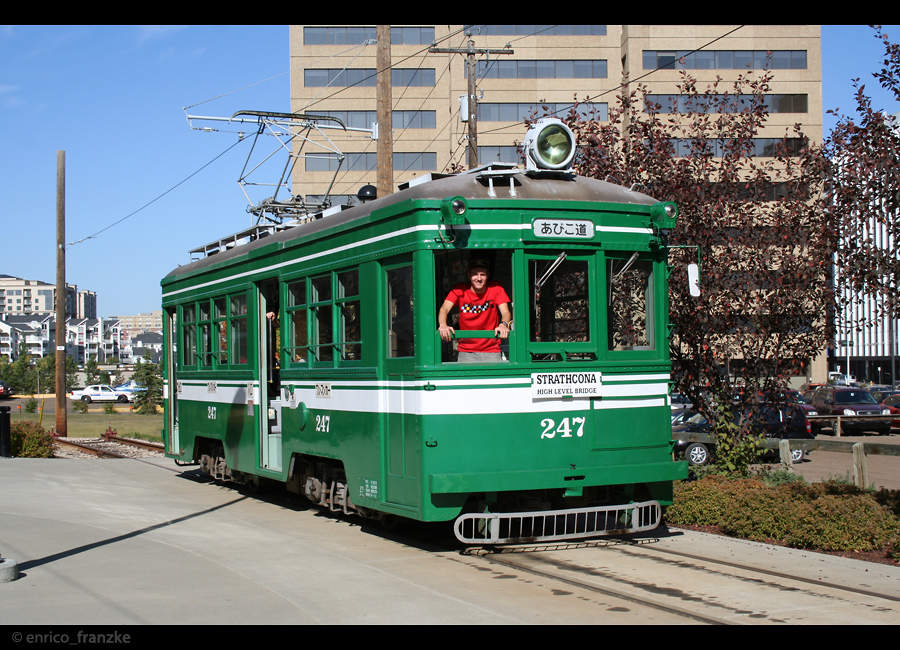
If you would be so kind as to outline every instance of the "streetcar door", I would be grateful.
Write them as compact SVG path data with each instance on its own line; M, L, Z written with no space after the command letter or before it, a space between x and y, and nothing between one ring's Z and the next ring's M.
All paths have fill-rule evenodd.
M403 264L385 268L386 322L386 355L385 364L387 384L381 394L381 406L384 437L383 442L385 453L385 489L383 495L385 502L414 507L419 507L419 483L421 460L419 450L419 432L413 367L415 353L413 264Z
M260 442L260 468L278 471L282 469L282 448L280 370L280 320L281 314L278 297L278 284L276 280L269 280L258 283L258 319L257 354L259 390L258 418Z
M167 405L166 413L168 434L167 441L167 453L173 454L180 454L178 410L178 399L180 383L177 376L177 347L176 343L177 327L175 308L170 308L165 311L165 358L164 365L167 379L165 397Z

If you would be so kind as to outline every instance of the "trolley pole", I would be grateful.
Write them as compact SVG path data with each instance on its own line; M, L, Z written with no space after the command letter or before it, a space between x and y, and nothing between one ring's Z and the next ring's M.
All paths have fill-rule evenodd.
M58 151L57 160L57 240L56 335L55 373L56 377L56 435L67 438L66 387L65 383L66 369L66 300L67 296L65 278L65 151Z
M499 50L491 50L487 48L474 48L474 42L470 37L467 48L430 48L428 53L455 53L466 54L467 58L468 126L467 138L468 142L467 153L468 168L472 169L478 166L477 141L477 111L476 88L476 75L475 54L513 54L514 50L507 47Z
M376 65L377 70L376 85L376 100L378 131L377 152L377 192L379 198L390 195L393 187L392 100L391 76L392 68L390 34L390 25L376 25L377 48Z

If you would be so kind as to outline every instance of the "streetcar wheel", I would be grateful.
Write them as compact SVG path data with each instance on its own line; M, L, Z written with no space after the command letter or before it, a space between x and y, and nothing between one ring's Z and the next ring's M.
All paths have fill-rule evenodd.
M708 448L703 443L692 443L685 449L685 457L691 465L702 466L707 465L710 460L710 454Z

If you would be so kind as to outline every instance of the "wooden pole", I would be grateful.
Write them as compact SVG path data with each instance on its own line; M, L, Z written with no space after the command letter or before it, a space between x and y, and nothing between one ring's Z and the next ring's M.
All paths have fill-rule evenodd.
M56 317L56 348L55 359L56 391L56 432L58 436L67 437L66 384L65 386L66 366L66 301L67 297L65 271L65 151L57 151L57 250Z
M378 126L377 157L377 177L376 181L378 198L392 194L393 181L392 108L391 63L390 25L376 25L377 48L376 65L377 69L376 92L376 102Z

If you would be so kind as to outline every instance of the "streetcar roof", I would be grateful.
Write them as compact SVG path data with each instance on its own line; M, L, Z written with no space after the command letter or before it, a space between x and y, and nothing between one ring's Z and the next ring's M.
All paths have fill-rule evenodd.
M424 176L421 181L402 185L400 190L389 195L293 226L275 230L247 243L216 249L215 244L209 246L214 253L173 270L168 276L178 275L241 256L253 249L280 241L288 241L360 219L375 211L404 201L437 200L458 196L464 197L468 200L502 200L506 199L598 202L650 206L659 201L640 192L607 181L570 174L530 175L517 168L497 170L489 165L462 173L431 180ZM510 190L510 182L514 182L514 195Z

